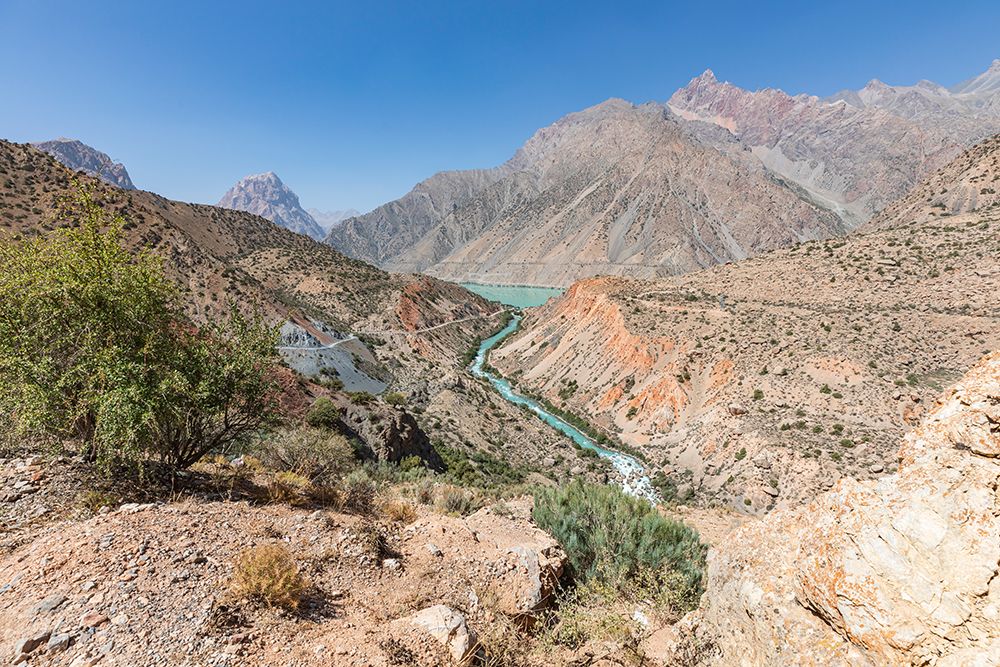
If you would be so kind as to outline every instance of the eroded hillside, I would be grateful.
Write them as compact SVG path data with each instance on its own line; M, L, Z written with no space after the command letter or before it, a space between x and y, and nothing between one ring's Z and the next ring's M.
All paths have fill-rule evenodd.
M986 211L918 222L841 240L807 243L758 258L663 281L639 281L607 278L584 281L526 319L521 333L495 351L491 362L521 385L585 417L643 452L679 489L681 494L754 512L802 503L843 476L874 477L894 469L894 443L923 413L928 402L986 352L1000 345L1000 309L994 296L1000 291L1000 216Z

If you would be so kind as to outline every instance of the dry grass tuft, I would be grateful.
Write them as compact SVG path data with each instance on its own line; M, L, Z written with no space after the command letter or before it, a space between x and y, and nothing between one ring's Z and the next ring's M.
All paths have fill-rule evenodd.
M382 513L388 520L406 525L413 522L417 517L417 513L412 504L398 499L394 499L381 502L381 507Z
M308 582L302 574L288 549L282 545L271 544L254 547L243 551L236 559L230 587L232 591L237 597L269 606L293 610L297 609L308 586Z

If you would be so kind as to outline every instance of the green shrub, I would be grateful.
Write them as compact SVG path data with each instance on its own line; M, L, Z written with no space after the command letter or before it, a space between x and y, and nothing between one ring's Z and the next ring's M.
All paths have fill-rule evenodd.
M400 392L386 392L383 396L383 400L388 404L394 406L400 406L405 405L407 399L406 395Z
M646 501L630 497L616 487L591 484L578 480L559 488L546 488L536 491L533 513L534 523L554 536L566 551L574 577L585 580L594 579L614 585L630 580L644 572L654 572L690 594L681 596L690 601L696 601L700 591L706 551L696 532L683 524L664 517Z
M459 516L464 516L472 513L479 509L481 504L473 493L463 488L451 485L442 485L438 492L437 504L440 510L446 513Z
M336 429L340 423L341 415L340 409L328 397L319 397L312 405L306 415L305 420L308 425L313 427L329 429Z
M42 236L18 242L0 242L0 413L18 435L30 438L76 439L84 443L90 457L103 464L136 463L155 457L174 467L187 467L207 453L243 444L273 420L276 408L275 385L271 376L277 332L234 311L226 322L211 322L198 329L183 317L176 287L166 278L161 260L144 251L132 256L122 244L124 219L108 215L83 189L74 202L67 203L62 220L66 227Z
M370 513L373 509L377 490L376 485L366 471L358 469L352 472L342 481L342 506L344 510L360 514Z

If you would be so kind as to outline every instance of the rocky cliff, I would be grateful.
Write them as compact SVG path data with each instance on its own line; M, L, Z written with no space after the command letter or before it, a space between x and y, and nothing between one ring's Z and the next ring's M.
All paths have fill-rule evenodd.
M242 179L229 190L218 203L220 207L248 212L258 215L292 231L317 239L322 238L326 233L309 214L301 207L297 195L289 188L272 171L261 174L251 175Z
M804 508L775 514L741 528L710 556L707 590L701 608L683 621L700 642L718 648L711 665L803 664L830 665L1000 665L1000 495L1000 353L992 353L949 389L918 427L906 436L898 454L899 472L874 482L845 479Z
M51 155L68 168L95 176L107 183L126 190L134 190L135 187L124 165L113 161L108 155L77 140L62 138L54 140L32 144L37 148Z

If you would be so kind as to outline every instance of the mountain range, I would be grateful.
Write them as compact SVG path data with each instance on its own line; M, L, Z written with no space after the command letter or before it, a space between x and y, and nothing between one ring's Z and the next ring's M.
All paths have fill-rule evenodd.
M751 92L719 80L708 70L672 95L667 102L638 105L615 99L567 116L535 133L504 165L490 169L439 173L421 182L400 199L338 224L325 240L347 254L393 270L421 271L452 280L561 286L590 275L609 274L649 277L685 272L754 255L803 240L833 236L856 228L981 138L1000 131L1000 61L995 61L986 72L950 89L925 82L912 86L891 86L878 82L824 99L772 89Z

